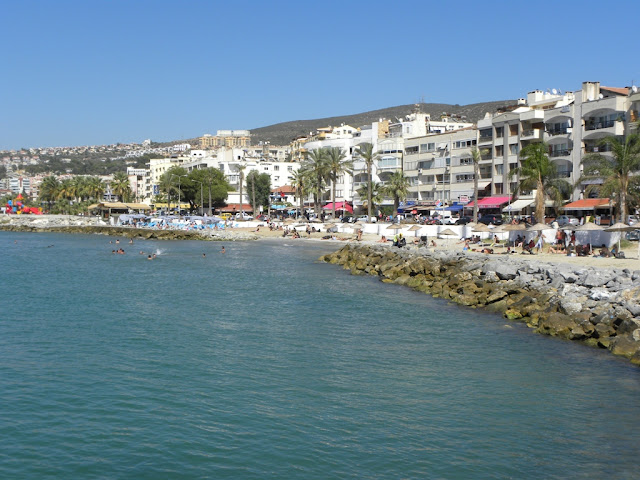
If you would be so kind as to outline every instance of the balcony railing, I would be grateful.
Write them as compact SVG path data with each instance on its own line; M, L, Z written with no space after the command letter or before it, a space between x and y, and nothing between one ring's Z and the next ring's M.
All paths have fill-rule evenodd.
M588 130L594 130L613 127L615 124L615 120L605 120L607 121L592 122L594 123L589 122L585 124L585 129Z
M567 149L557 149L559 150L554 150L550 152L549 156L552 157L557 157L568 156L571 154L571 150Z
M558 171L557 174L559 178L570 178L572 172L567 170L562 170L564 171Z
M598 153L611 152L613 148L609 145L586 145L585 148L585 152L588 153Z
M493 137L491 136L480 136L479 138L479 142L482 143L487 142L491 142L493 139Z
M552 136L556 135L560 135L567 134L568 132L568 128L566 127L562 127L564 128L557 128L549 129L548 128L547 133Z

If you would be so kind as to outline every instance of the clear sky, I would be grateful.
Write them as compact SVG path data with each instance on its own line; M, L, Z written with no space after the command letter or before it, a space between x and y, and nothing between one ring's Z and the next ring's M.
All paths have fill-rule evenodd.
M94 0L0 0L0 149L31 147L109 144L119 142L164 141L192 138L221 129L251 129L286 121L351 114L420 101L459 104L518 98L535 89L579 90L582 81L598 81L607 86L640 85L638 9L636 2L556 1L381 1L327 0L319 2L298 1Z

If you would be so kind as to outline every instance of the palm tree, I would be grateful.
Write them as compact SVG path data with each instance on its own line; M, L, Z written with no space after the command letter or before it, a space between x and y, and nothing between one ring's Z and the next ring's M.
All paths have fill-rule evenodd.
M402 170L397 170L390 175L387 183L384 187L385 194L393 198L394 204L394 216L397 215L397 210L398 210L400 201L405 199L408 195L409 181Z
M59 196L61 184L54 175L50 175L43 179L40 185L39 194L39 198L41 202L47 202L50 208L51 204L57 200Z
M479 187L478 187L480 172L479 163L481 159L481 152L477 147L473 147L471 150L472 159L474 167L474 193L473 222L477 224L478 218L478 197Z
M636 174L640 168L640 134L636 132L627 136L624 140L614 136L605 137L598 144L609 148L611 155L604 155L600 153L595 153L587 155L582 162L584 166L583 173L579 181L603 179L602 185L588 185L587 191L599 187L600 195L608 197L613 196L617 197L619 204L618 212L619 216L619 222L625 223L627 216L627 207L629 192L640 185L640 177Z
M131 189L128 177L126 173L122 172L116 172L113 177L113 180L111 184L111 189L114 194L118 196L119 200L126 203L131 195Z
M243 192L244 172L245 168L246 170L246 165L238 165L237 169L239 173L239 179L240 191L239 189L240 197L240 216L244 218L243 211Z
M332 216L335 220L336 202L336 187L338 176L345 173L349 173L353 167L353 162L350 160L345 160L346 156L340 147L332 147L327 150L327 155L326 159L327 163L327 168L329 172L329 177L332 183L332 204L333 202Z
M89 177L87 184L87 192L89 197L97 200L101 200L104 194L106 188L104 182L98 177Z
M321 200L324 193L329 172L327 160L327 149L323 148L312 150L307 154L303 167L309 172L309 180L307 190L313 194L315 204L314 208L317 214L320 215Z
M365 163L367 167L367 184L368 188L367 195L367 208L368 218L371 218L372 212L372 191L371 187L373 186L372 175L372 168L373 164L378 157L378 153L374 153L373 145L367 142L359 144L360 150L360 156Z
M356 192L360 198L365 198L363 204L366 203L368 211L373 211L373 207L381 203L383 199L383 187L380 183L376 182L366 182L361 184L356 191ZM367 199L366 199L369 195L371 198L371 202ZM369 209L369 204L371 204L371 209Z
M295 195L298 200L299 204L299 210L301 214L303 211L303 202L304 196L306 192L306 186L308 179L308 172L304 168L300 168L292 173L292 186L295 190Z
M76 187L72 178L67 178L61 182L60 187L58 191L58 199L68 200L72 200L75 196Z
M518 188L519 191L525 191L536 190L535 205L535 213L536 221L540 223L544 223L545 200L547 196L551 198L558 204L562 198L566 198L571 191L571 185L565 180L559 177L557 173L557 166L548 158L548 145L543 142L536 142L528 145L523 148L521 152L521 166L510 171L509 176L519 175L520 181Z

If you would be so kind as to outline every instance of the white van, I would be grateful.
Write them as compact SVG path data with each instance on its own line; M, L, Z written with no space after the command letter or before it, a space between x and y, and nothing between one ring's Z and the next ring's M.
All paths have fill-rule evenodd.
M443 224L450 225L454 225L456 221L459 217L453 215L451 211L443 210L432 210L431 213L432 216L436 216L440 218Z

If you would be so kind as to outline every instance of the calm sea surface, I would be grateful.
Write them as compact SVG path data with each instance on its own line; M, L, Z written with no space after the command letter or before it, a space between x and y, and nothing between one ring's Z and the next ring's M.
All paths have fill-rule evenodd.
M367 277L354 277L336 266L317 263L317 258L335 247L306 241L225 243L227 253L220 254L221 243L140 241L115 245L103 236L0 232L0 479L125 479L195 478L286 479L373 478L493 479L638 478L640 474L640 369L602 351L533 334L521 324L508 324L498 316L463 308ZM160 253L155 261L146 260L147 252ZM126 255L110 254L117 247L124 247Z

